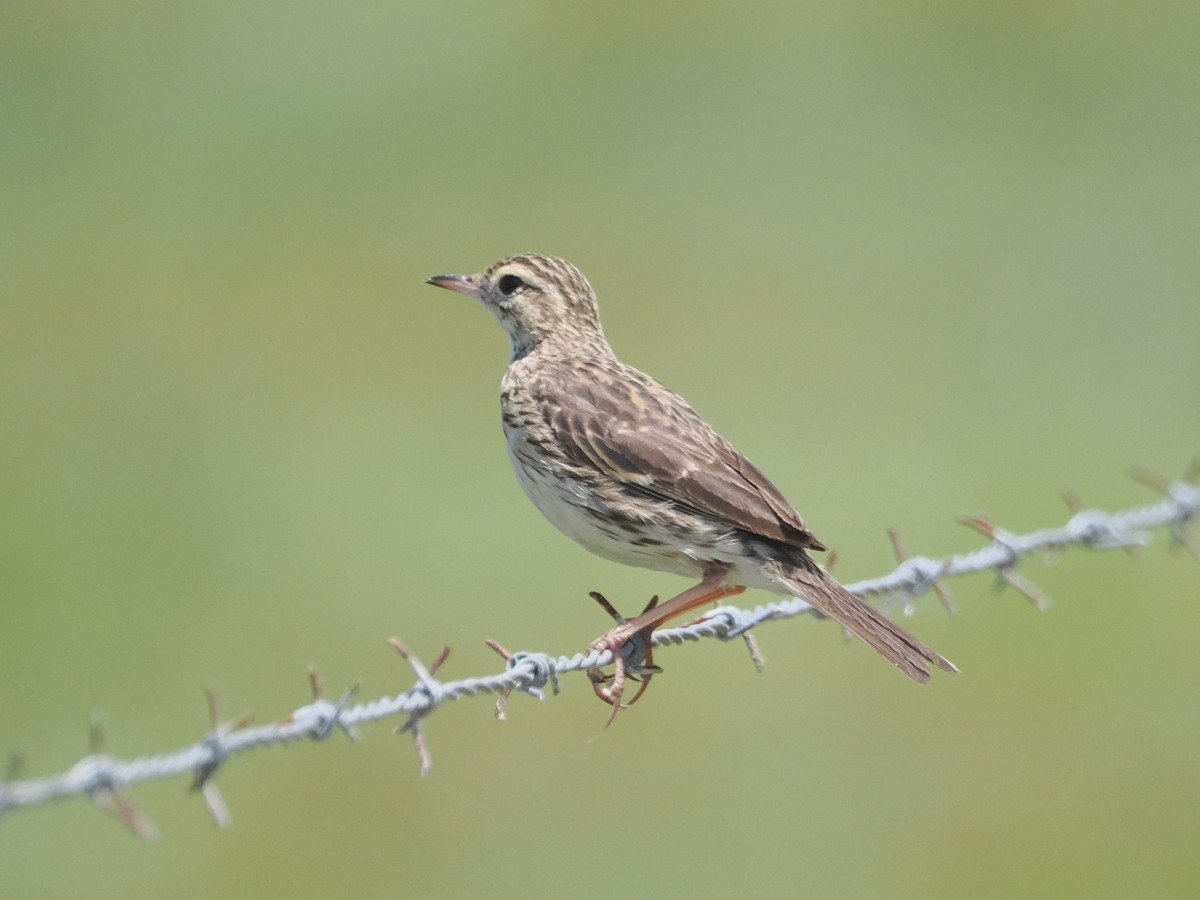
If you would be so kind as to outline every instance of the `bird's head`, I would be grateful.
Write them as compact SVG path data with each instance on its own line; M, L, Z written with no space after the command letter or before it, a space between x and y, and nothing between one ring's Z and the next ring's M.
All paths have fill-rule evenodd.
M428 278L427 283L478 298L494 314L509 336L514 358L519 357L544 344L564 341L606 345L600 324L595 292L577 267L558 257L536 254L521 254L502 259L477 275L439 275Z

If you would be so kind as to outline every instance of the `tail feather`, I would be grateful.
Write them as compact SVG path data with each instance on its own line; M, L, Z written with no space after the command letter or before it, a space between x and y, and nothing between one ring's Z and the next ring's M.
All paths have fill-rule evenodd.
M779 573L780 579L790 590L810 603L823 614L836 621L891 662L906 675L919 683L929 682L932 665L949 672L957 671L955 666L886 616L847 590L814 561L806 557L805 565L790 566Z

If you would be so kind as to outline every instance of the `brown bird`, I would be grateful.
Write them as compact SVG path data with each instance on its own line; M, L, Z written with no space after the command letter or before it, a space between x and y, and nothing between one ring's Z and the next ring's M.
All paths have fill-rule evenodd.
M931 665L954 672L954 665L835 581L807 552L826 550L775 486L679 396L643 372L618 360L602 332L594 290L576 266L554 256L524 254L502 259L477 275L437 275L426 282L477 298L494 314L509 336L512 355L501 385L502 421L517 478L529 498L558 529L595 554L617 562L701 579L694 587L616 627L591 645L596 650L612 650L616 669L611 686L596 693L619 709L625 671L621 648L639 633L649 646L650 633L662 623L700 605L751 587L801 598L860 638L916 682L929 681Z

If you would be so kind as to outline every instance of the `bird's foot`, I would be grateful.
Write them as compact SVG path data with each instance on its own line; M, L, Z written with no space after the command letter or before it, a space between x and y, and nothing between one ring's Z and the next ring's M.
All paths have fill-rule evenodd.
M651 636L657 622L639 626L626 620L599 592L590 592L590 596L598 602L617 623L617 627L590 644L590 649L597 652L612 651L614 672L606 675L597 665L587 671L596 696L612 707L612 711L604 727L611 725L620 709L633 705L646 691L653 676L663 671L653 663L653 648ZM627 703L621 702L627 677L641 682L637 691ZM651 598L639 619L643 617L657 606L659 600L656 596Z
M597 666L589 669L588 674L597 697L614 707L605 728L611 724L620 708L631 705L645 692L652 675L662 671L653 664L651 639L654 630L667 621L699 606L744 592L745 586L721 584L730 567L723 564L712 564L706 568L703 581L660 605L655 595L640 615L629 621L622 617L603 596L595 592L590 595L618 622L616 627L590 645L592 650L601 652L608 650L612 652L614 669L612 676L605 676ZM626 678L641 675L642 684L634 697L626 704L621 703Z

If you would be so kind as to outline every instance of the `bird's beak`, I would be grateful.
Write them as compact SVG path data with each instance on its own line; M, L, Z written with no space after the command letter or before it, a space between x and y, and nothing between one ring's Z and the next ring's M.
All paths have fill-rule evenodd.
M455 275L436 275L426 279L426 283L477 298L480 296L478 285L474 283L473 276Z

